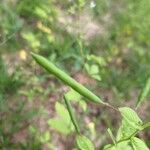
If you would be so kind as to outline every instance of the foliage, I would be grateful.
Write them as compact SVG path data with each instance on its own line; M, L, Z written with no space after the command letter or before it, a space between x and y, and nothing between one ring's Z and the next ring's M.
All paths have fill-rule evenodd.
M105 27L109 23L108 28L105 29L109 32L106 32L103 36L101 35L97 37L93 38L90 45L93 53L95 53L95 57L99 57L99 55L103 57L106 63L105 67L97 64L94 60L91 65L97 65L100 70L99 76L102 82L98 83L104 88L114 87L118 94L122 94L124 99L124 97L129 98L131 94L130 91L135 90L135 85L142 88L144 83L149 76L150 65L149 63L150 55L149 46L149 42L146 40L149 39L149 35L150 35L148 30L150 26L149 22L150 16L148 12L150 7L149 6L149 0L139 1L138 2L125 0L126 1L120 1L116 4L111 1L104 2L98 1L96 7L92 9L95 12L103 10L102 14L103 13L108 15L107 23L105 23L105 19L100 14L101 12L94 14L100 18L100 24L103 20ZM98 7L103 7L103 9L98 9ZM147 20L148 21L143 21L143 18ZM91 64L91 61L86 61Z
M108 149L111 150L116 149L120 150L124 147L129 147L131 149L143 149L148 150L148 148L145 143L141 140L135 137L138 132L148 127L150 127L149 125L150 123L143 123L141 119L138 116L135 111L128 107L121 107L123 108L119 108L119 112L120 112L123 119L122 120L122 124L119 130L119 134L116 141L115 138L114 140L112 133L108 130L111 136L114 143L113 145L106 145L104 149L104 150ZM49 62L43 57L32 53L33 58L34 58L39 65L40 65L50 73L54 74L55 76L63 81L79 93L85 97L90 98L88 99L92 102L96 102L93 95L91 95L91 92L85 88L84 88L74 80L66 74L53 65L51 62ZM79 136L77 136L77 144L79 149L84 150L86 149L93 150L94 148L90 140L83 136L80 136L80 131L79 126L76 120L70 103L66 96L64 96L65 102L67 106L68 112L66 115L66 109L65 111L60 108L57 109L57 112L62 115L62 117L70 116L70 120L74 126L76 130L77 134L79 134ZM112 105L103 102L103 101L98 103L108 106L112 108L118 112L118 109L114 108ZM60 126L55 126L59 123L52 125L58 130L59 130L63 127ZM68 118L65 123L67 123L69 118L67 117ZM64 124L60 122L61 126L62 125ZM145 124L149 124L146 127ZM78 87L79 88L74 88L74 87Z
M16 90L21 84L21 80L19 81L20 80L16 80L18 79L20 75L18 73L14 74L16 73L12 74L9 74L7 70L7 67L4 63L3 59L0 57L0 73L1 71L0 76L0 94L2 97L7 96L9 96L6 94L10 93L14 93Z
M48 120L48 125L55 129L61 133L66 134L66 135L69 134L74 131L73 125L70 119L69 114L67 110L63 105L58 102L55 104L55 107L56 111L61 118L55 119L57 118L51 119Z
M83 150L87 149L88 150L94 150L94 147L92 143L89 139L84 136L78 136L76 140L77 141L77 145L79 149Z
M127 140L117 144L117 141L127 139L133 133L149 126L149 123L143 124L147 119L149 111L149 102L144 100L150 100L149 83L150 71L150 45L149 41L150 37L150 1L148 0L114 0L60 0L1 0L0 7L0 125L0 149L20 149L27 150L54 149L62 144L65 149L71 149L74 147L84 147L82 144L92 147L91 140L96 149L101 149L106 144L110 142L109 134L112 140L111 149L128 147L126 149L140 149L146 147L141 138L150 146L149 140L149 132L143 132ZM80 126L80 131L83 135L76 136L76 131L76 130L68 111L70 107L64 106L61 98L64 88L57 80L40 69L30 57L31 51L42 55L68 73L73 77L85 84L89 90L85 90L83 86L74 82L77 87L73 86L65 95L69 102L74 108L71 114L75 114L76 126ZM122 115L122 121L115 139L119 121L117 113L112 105L118 107ZM121 106L132 106L136 102L136 112L140 113L140 119L131 108ZM91 90L99 95L92 94L86 95ZM16 136L21 135L18 142ZM104 129L108 128L109 135ZM70 83L66 77L66 84ZM20 138L25 135L24 141ZM93 104L90 99L97 102ZM99 108L99 102L101 102L101 108ZM137 93L140 93L137 100ZM65 134L61 137L60 133ZM75 136L78 139L73 140ZM59 141L58 145L55 140ZM86 102L90 102L89 106ZM143 127L139 123L140 121Z

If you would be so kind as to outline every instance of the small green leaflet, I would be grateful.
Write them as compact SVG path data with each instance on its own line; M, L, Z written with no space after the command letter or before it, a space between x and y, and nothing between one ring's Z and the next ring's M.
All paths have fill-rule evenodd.
M40 140L42 143L46 143L49 142L50 138L51 138L50 135L49 131L47 131L40 136Z
M29 127L29 132L32 134L36 134L38 130L38 129L31 125Z
M135 111L128 107L121 107L123 108L119 108L119 110L123 118L126 122L129 122L127 123L131 126L130 127L140 130L142 128L142 124L143 124L141 119L140 119Z
M121 126L118 131L117 136L117 141L128 138L129 137L133 135L137 130L134 126L132 126L127 122L129 121L127 121L124 119L123 118Z
M83 110L84 111L86 111L87 107L86 101L81 98L84 96L82 96L77 92L71 88L70 87L70 91L68 91L65 95L69 101L74 101L78 103L79 105Z
M131 139L132 145L134 149L135 150L149 150L149 149L144 142L145 141L143 141L140 139L135 137Z
M85 68L89 75L93 78L99 81L101 81L101 79L98 65L92 64L94 65L90 65L86 63L85 66Z
M116 147L110 144L108 144L104 146L103 150L117 150L114 148Z
M94 147L91 141L86 137L82 135L78 135L76 139L77 147L78 145L79 150L94 150Z
M48 125L50 126L59 132L66 135L72 133L74 131L74 127L71 121L69 114L67 110L61 103L57 102L56 101L55 108L55 109L60 118L53 118L48 120Z
M94 62L100 66L106 66L107 62L106 61L103 57L99 56L91 55L87 55L87 60Z
M137 109L144 100L148 94L150 90L150 76L147 80L145 85L138 98L137 105L136 103L136 107Z
M82 97L80 94L71 88L70 89L65 95L67 99L71 101L72 100L77 101L81 99Z
M53 119L49 119L48 121L48 125L52 128L56 130L58 132L62 134L67 135L73 132L74 132L74 127L71 123L69 124L68 124L63 120L55 118Z
M70 118L69 114L67 110L64 106L64 105L58 102L56 102L55 105L55 109L57 113L64 121L68 123L69 121L70 123Z
M133 149L129 140L128 141L124 141L117 144L118 145L113 145L109 144L105 146L103 150L133 150Z

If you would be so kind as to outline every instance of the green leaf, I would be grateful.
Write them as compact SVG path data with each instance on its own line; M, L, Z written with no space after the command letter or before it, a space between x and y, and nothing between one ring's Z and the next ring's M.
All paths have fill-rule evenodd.
M99 71L99 69L98 65L94 65L96 64L90 66L87 62L85 65L85 67L89 75L93 78L100 81L101 79Z
M31 32L25 32L27 33L23 33L22 35L24 39L28 41L28 42L31 46L33 48L39 48L40 44L40 42L35 35Z
M80 94L71 88L70 91L65 94L65 96L66 96L68 100L72 100L79 101L82 97Z
M93 61L99 65L102 66L106 66L107 63L106 62L104 58L100 56L90 55L88 55L87 58L88 60Z
M128 141L124 141L117 144L118 145L113 145L109 144L105 146L103 150L133 150L133 149L129 140Z
M99 74L96 74L92 75L92 79L93 78L96 80L101 81L101 78Z
M70 91L65 94L65 96L66 96L68 100L72 101L72 100L79 103L80 107L84 110L82 111L86 111L87 105L85 101L83 100L81 95L77 92L71 88Z
M77 135L76 141L77 145L80 150L94 150L94 147L92 143L87 137L80 135L78 137Z
M82 111L86 111L87 107L87 103L83 100L81 99L79 102L80 107L84 110Z
M71 121L70 118L69 114L67 110L64 105L58 102L56 102L55 105L55 109L58 115L67 123Z
M43 143L47 143L50 139L50 135L49 131L47 131L40 136L40 141Z
M99 67L96 65L92 65L90 68L90 74L95 74L99 73Z
M130 108L126 107L121 107L123 108L119 108L119 112L120 111L123 118L122 120L122 124L118 131L117 136L117 141L129 138L132 136L134 136L134 134L136 134L138 130L142 130L143 129L142 125L143 125L142 121L138 116L136 112Z
M137 105L136 103L136 107L137 109L144 100L148 94L150 90L150 76L147 80L145 85L138 98Z
M36 134L37 130L35 127L30 125L29 128L29 132L33 134Z
M142 127L143 129L148 128L150 128L150 121L145 123L142 125Z
M55 129L59 132L63 134L67 134L65 135L69 134L74 131L74 127L71 121L69 114L67 110L61 103L57 102L55 104L55 109L60 118L59 119L57 118L49 119L48 121L48 125Z
M118 131L117 137L117 141L128 138L134 134L137 130L134 126L131 126L128 122L128 120L127 122L124 118L122 121L122 124L119 130Z
M149 150L149 149L144 142L145 141L143 141L140 139L136 137L135 137L131 139L132 145L134 149L135 150Z
M143 124L141 119L140 119L135 111L128 107L121 107L123 108L119 108L119 112L120 111L123 118L129 125L128 127L132 127L136 129L140 129L139 130L142 128L142 124Z
M67 135L74 131L74 128L72 123L70 120L70 124L65 122L66 121L59 119L54 119L56 118L52 119L49 119L48 121L48 125L56 130L61 133Z
M85 4L85 0L78 0L78 3L79 7L83 7Z
M118 142L116 150L133 150L131 145L130 141L124 141L119 143Z
M48 16L46 12L44 11L45 10L39 7L36 7L35 11L34 9L35 13L36 14L40 17L44 19L46 19Z
M104 146L103 150L116 150L115 146L110 144L108 144Z

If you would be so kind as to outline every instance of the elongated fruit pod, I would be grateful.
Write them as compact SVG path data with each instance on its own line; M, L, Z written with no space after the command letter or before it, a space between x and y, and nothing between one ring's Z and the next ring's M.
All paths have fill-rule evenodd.
M146 83L139 96L138 99L136 106L136 109L139 107L149 93L150 89L150 77L149 77L146 82Z
M80 134L80 129L78 125L77 121L74 114L73 109L69 101L65 95L64 96L65 103L67 107L67 109L68 111L72 122L74 126L77 133Z
M108 104L104 102L97 96L90 91L82 85L80 84L68 75L63 71L61 70L52 63L42 56L32 53L31 53L33 58L34 58L36 62L44 68L50 73L54 75L61 80L66 84L72 88L80 94L85 97L90 101L97 103L102 103L100 104L108 105Z

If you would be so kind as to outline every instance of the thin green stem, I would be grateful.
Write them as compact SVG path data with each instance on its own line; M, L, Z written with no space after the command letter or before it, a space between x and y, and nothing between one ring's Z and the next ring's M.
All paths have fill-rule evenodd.
M67 108L68 111L72 122L74 126L77 133L80 134L80 129L74 114L73 109L69 101L65 95L64 94L64 98Z
M118 144L125 141L128 141L133 137L140 131L138 130L135 131L135 132L128 137L124 139L117 141L117 143L115 144ZM110 148L116 145L111 145L112 146L107 147L105 150Z

